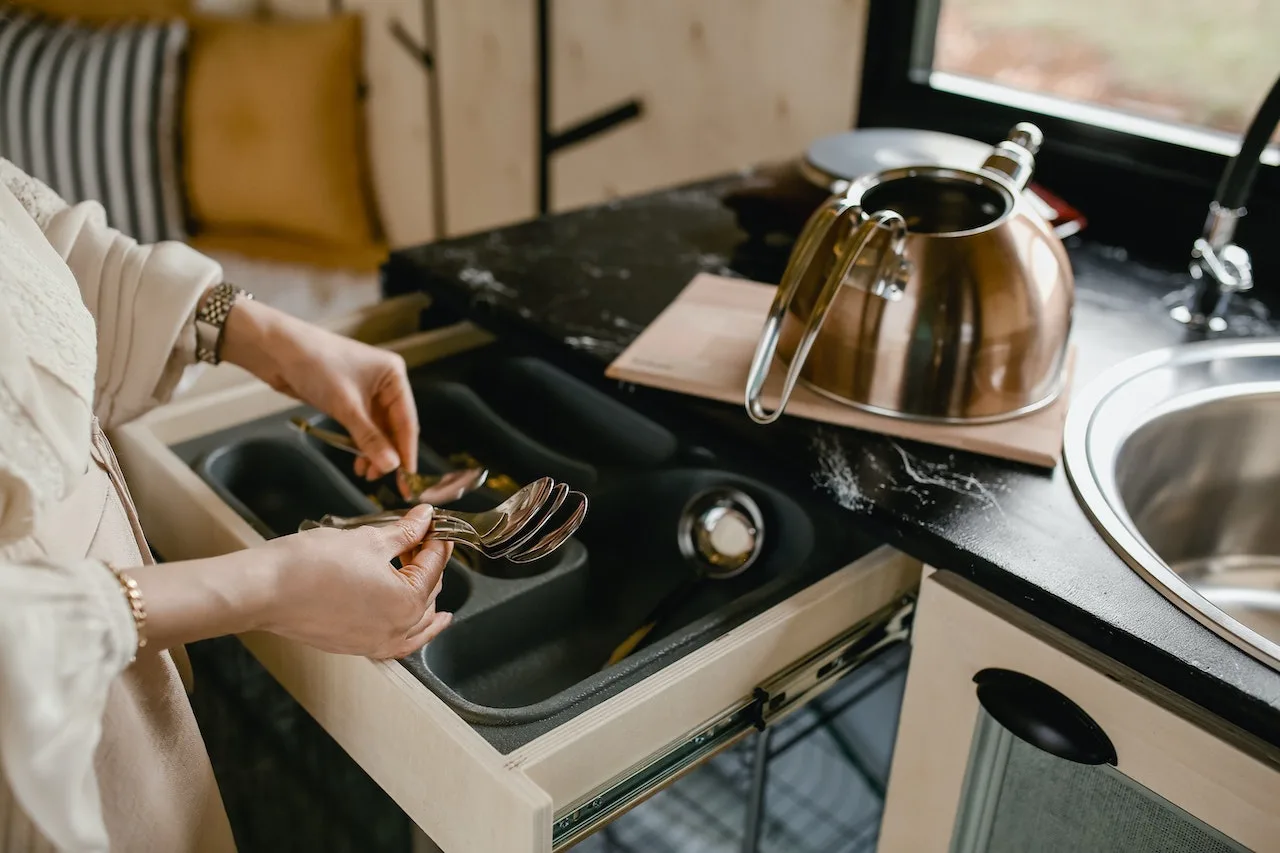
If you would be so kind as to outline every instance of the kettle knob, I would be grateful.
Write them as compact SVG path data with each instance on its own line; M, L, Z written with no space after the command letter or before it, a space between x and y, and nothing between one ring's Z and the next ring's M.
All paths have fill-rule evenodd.
M1037 154L1043 142L1043 132L1035 125L1028 122L1019 122L1008 134L1007 141L1025 148L1032 155Z
M1026 122L1019 122L1009 133L1006 139L994 147L983 164L982 170L1000 174L1010 180L1018 191L1024 190L1034 172L1035 164L1034 156L1043 142L1043 134L1036 125Z

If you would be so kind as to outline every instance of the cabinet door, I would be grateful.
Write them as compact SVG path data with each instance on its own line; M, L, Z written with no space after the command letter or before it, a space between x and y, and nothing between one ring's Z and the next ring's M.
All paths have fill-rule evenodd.
M1276 850L1280 844L1280 758L1274 749L1218 725L1192 706L950 573L936 572L923 582L913 642L914 646L890 780L880 847L883 853L941 851L1207 851Z
M736 0L558 0L551 6L549 103L551 131L559 134L634 99L642 111L636 119L556 154L550 166L552 210L564 210L800 155L815 138L852 128L861 65L866 6L864 0L761 0L747 4Z

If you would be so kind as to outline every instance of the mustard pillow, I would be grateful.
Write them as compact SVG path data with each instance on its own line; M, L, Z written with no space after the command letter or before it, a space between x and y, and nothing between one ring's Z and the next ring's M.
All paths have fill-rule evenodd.
M18 0L17 5L30 8L47 15L58 17L72 17L91 22L99 22L110 19L137 18L153 19L185 16L189 12L190 0Z
M184 113L184 167L189 213L196 231L225 230L321 242L342 247L364 247L376 243L378 236L365 164L362 117L358 87L361 65L360 18L350 14L323 19L305 20L198 19L193 22Z

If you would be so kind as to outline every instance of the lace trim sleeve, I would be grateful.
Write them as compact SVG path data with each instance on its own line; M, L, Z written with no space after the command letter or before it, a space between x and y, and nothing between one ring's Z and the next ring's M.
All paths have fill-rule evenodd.
M0 158L0 181L18 200L43 230L55 214L67 208L69 204L44 183L26 173L5 158Z

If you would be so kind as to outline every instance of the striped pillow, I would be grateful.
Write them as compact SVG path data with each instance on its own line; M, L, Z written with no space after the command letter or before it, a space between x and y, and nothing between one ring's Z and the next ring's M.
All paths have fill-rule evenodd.
M0 154L59 193L70 203L93 199L102 203L113 226L143 242L185 238L181 185L179 118L181 63L189 36L184 21L130 22L100 27L47 18L0 1Z

